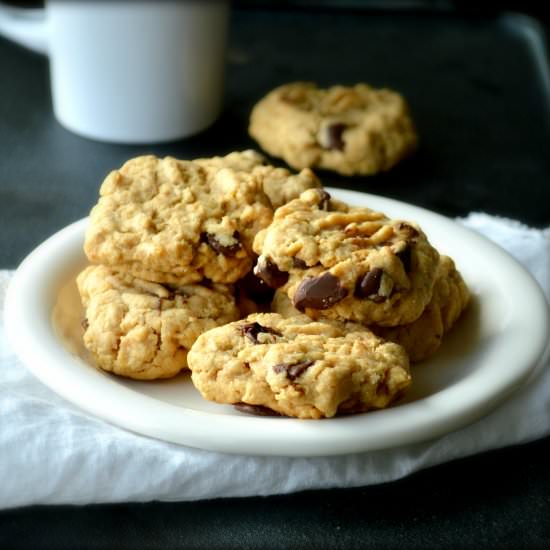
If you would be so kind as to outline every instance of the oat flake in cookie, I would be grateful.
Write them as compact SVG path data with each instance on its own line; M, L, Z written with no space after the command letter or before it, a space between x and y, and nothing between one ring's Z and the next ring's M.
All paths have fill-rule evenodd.
M343 414L355 413L387 407L406 391L411 381L407 354L400 345L385 342L358 324L330 321L316 322L303 315L287 318L271 313L251 315L244 319L210 330L199 337L189 352L188 360L193 382L204 398L220 403L235 404L253 411L257 408L265 414L267 409L283 415L307 419L315 419Z
M84 329L84 345L91 353L98 367L115 374L136 379L148 380L173 376L187 367L187 353L198 336L203 332L219 325L238 319L239 314L229 286L218 284L207 286L196 284L180 286L167 286L138 279L126 274L118 273L104 266L93 266L85 269L77 278L77 284L85 312Z
M324 190L306 190L300 197L276 210L272 224L258 234L254 241L254 249L259 255L254 272L270 286L281 288L289 297L296 308L313 318L320 317L350 320L369 325L393 326L411 323L419 317L431 299L440 255L430 244L421 229L415 223L387 218L384 214L366 208L352 207L334 199Z
M221 283L233 283L251 269L254 255L251 250L252 241L256 233L271 222L273 209L259 179L246 172L183 161L168 157L161 159L150 155L135 158L109 174L101 187L99 201L91 211L84 249L91 262L105 265L147 280L163 283L185 284L198 282L205 278Z
M265 151L272 155L283 159L295 169L312 168L321 168L335 171L345 175L361 174L366 175L388 170L417 147L417 137L407 104L401 95L389 89L375 89L365 83L349 87L337 85L323 90L312 83L296 82L278 87L257 103L250 116L249 133Z

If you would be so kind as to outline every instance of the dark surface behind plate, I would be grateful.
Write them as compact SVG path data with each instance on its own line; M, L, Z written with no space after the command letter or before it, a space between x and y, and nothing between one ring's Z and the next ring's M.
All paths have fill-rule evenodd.
M46 236L86 214L97 199L98 187L107 173L130 157L149 152L183 158L221 154L256 145L247 135L248 115L254 103L272 87L291 80L314 80L323 85L364 81L397 89L408 98L421 137L419 152L385 175L349 178L321 172L324 183L389 196L455 217L476 209L516 218L538 226L550 222L550 207L542 207L550 178L549 144L550 140L550 81L547 67L541 63L544 41L535 20L519 15L472 18L444 15L388 13L235 10L232 19L224 112L216 124L199 136L160 146L123 146L95 142L71 134L56 122L51 111L46 59L0 39L0 65L3 75L0 108L0 221L0 266L15 266Z
M321 173L326 184L386 195L456 217L478 209L539 226L550 223L550 134L548 65L543 58L544 39L536 22L523 16L467 17L452 14L288 11L235 11L231 31L225 109L218 123L198 137L161 146L126 147L99 143L75 136L59 126L51 113L46 59L0 39L0 267L14 267L45 237L87 213L96 200L99 185L106 173L130 157L147 152L187 158L210 155L253 146L246 132L249 111L260 96L276 85L294 79L312 79L322 84L367 82L397 88L409 99L422 143L417 154L388 174L369 178L345 178ZM164 504L157 503L72 507L36 507L0 512L0 548L134 548L343 548L547 548L550 538L550 468L550 438L440 466L388 485L347 490L317 491L287 496Z

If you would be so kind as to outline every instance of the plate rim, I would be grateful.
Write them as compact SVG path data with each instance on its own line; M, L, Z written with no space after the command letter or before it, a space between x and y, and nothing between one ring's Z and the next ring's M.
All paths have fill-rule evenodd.
M402 208L415 214L406 218L417 220L422 227L422 218L430 219L465 235L506 265L506 277L513 273L522 279L533 303L542 297L541 307L529 311L534 331L530 335L532 345L522 357L521 366L498 381L497 389L487 398L469 379L467 388L463 387L465 380L419 400L382 410L354 416L324 419L320 421L228 415L176 406L117 384L95 369L82 369L82 360L70 354L58 341L50 321L51 308L43 307L33 319L24 313L33 309L33 301L45 302L48 292L52 303L53 288L60 285L59 274L68 271L68 258L52 266L68 249L77 256L75 243L82 242L88 218L83 218L59 230L32 251L18 267L10 282L5 300L4 314L6 334L17 356L35 376L56 393L81 409L110 423L139 434L169 442L211 451L248 455L299 456L329 456L379 450L418 442L441 436L464 426L484 416L524 382L536 367L545 350L550 316L543 292L533 276L504 249L480 234L436 212L391 198L351 190L325 187L333 196L353 204L355 199L381 210ZM447 402L465 389L471 392L469 406L458 410L448 407ZM99 385L102 391L100 398L74 393L75 386L86 382ZM439 414L429 422L420 405L438 408ZM148 414L136 417L129 405L136 406L146 404ZM51 266L37 283L37 267ZM391 430L383 429L375 422L382 417L382 424L390 422ZM33 333L41 337L37 345L29 346ZM398 420L405 412L409 421L403 424ZM228 437L227 432L236 432L238 436Z

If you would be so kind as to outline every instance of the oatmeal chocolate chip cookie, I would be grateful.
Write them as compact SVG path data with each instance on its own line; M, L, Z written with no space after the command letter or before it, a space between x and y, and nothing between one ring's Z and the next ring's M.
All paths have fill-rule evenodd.
M363 174L372 174L389 169L416 148L417 137L407 104L401 95L388 89L375 89L365 84L358 84L351 87L335 86L322 90L312 83L297 82L281 86L272 91L254 106L250 119L249 133L265 151L272 155L283 159L295 169L312 168L321 168L338 172L344 175Z
M456 268L452 259L447 256L441 256L433 292L432 298L418 319L409 324L390 327L383 327L375 325L369 325L369 329L386 340L399 344L405 348L411 362L419 362L428 359L439 349L443 337L454 325L469 303L470 293L460 273ZM300 314L285 293L277 289L271 304L271 310L286 317L290 317Z
M300 197L276 210L272 224L258 234L254 241L254 249L259 255L254 272L270 286L284 290L291 299L294 307L314 318L322 312L322 317L391 326L409 323L417 319L431 299L439 258L438 252L432 247L419 227L411 222L389 219L384 214L366 208L352 207L332 199L325 190L306 190Z
M85 311L84 332L84 343L101 369L126 377L148 380L173 376L186 367L188 351L201 333L216 326L236 320L240 317L229 286L213 284L210 288L197 284L181 286L168 286L146 281L116 272L104 266L91 266L82 271L76 280Z
M286 319L276 314L252 314L245 319L208 331L199 337L189 353L188 359L194 385L206 399L222 403L265 407L280 414L301 418L319 418L386 407L398 398L410 385L409 361L402 346L385 342L360 325L332 321L316 322L303 315Z
M219 168L226 167L239 171L244 171L252 174L260 179L264 192L268 197L273 208L277 208L297 197L304 191L311 188L321 188L321 183L317 177L311 170L306 168L295 174L285 168L268 165L264 156L253 150L247 150L240 152L234 152L222 157L196 159L195 162L207 166L214 166Z
M147 280L163 283L186 284L197 282L205 278L221 283L232 283L244 275L251 269L254 256L250 248L255 234L270 223L273 211L269 199L264 193L259 179L245 172L223 168L202 166L191 161L183 161L168 157L160 159L150 155L135 158L109 174L101 187L99 201L91 211L84 249L91 262L105 265Z

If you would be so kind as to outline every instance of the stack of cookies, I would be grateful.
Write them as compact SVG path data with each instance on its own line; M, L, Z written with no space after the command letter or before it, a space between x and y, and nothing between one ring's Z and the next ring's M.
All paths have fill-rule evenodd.
M352 207L333 199L322 189L311 189L276 211L272 223L255 237L254 248L259 255L254 271L269 284L277 287L271 309L286 316L303 313L314 319L328 319L352 321L367 325L375 334L404 346L412 362L424 361L437 350L443 336L454 324L469 301L468 289L450 257L441 255L430 243L420 227L414 222L390 219L382 213L365 208Z
M253 272L275 291L269 313L258 314L214 329L200 336L190 352L189 359L194 384L206 398L220 402L254 405L254 412L275 411L280 414L302 418L318 418L366 411L388 406L407 390L411 382L409 363L425 360L439 348L444 333L450 330L468 303L470 293L450 257L439 254L415 222L390 219L382 213L366 208L353 207L333 199L323 188L312 188L276 210L271 224L256 234L252 248L258 256Z
M251 272L256 256L252 248L254 236L270 224L275 208L305 189L321 186L310 169L294 175L285 169L266 166L262 156L252 150L223 157L191 161L143 156L131 160L109 174L101 186L99 201L92 210L84 246L85 253L92 264L77 277L77 284L86 313L84 343L100 368L113 373L137 379L152 379L170 377L187 367L187 354L197 337L208 329L236 320L241 316L236 300L234 286Z
M101 187L99 201L91 212L84 248L91 265L78 276L77 283L85 311L84 343L99 367L114 374L145 380L170 377L189 367L192 382L205 398L259 414L278 414L302 418L323 418L387 407L406 391L411 382L410 361L421 361L433 354L468 302L469 292L450 258L439 254L416 223L390 219L378 211L350 206L331 197L308 168L297 174L268 165L259 153L248 151L190 161L150 156L136 157L108 175Z

